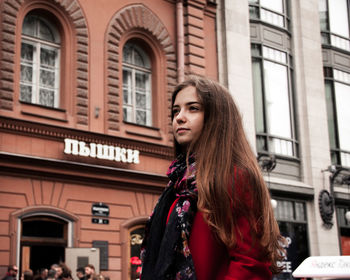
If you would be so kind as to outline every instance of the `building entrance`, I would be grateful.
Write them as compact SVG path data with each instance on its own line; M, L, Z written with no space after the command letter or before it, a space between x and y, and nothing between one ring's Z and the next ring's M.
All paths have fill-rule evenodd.
M49 269L52 264L66 261L65 260L65 249L67 246L67 234L68 223L65 221L55 217L47 216L34 216L22 219L21 244L21 272L27 269L31 269L36 274L41 268L45 268Z

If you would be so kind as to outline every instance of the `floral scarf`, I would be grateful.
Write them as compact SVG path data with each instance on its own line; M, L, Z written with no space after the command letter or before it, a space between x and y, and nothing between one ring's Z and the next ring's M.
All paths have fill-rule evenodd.
M167 187L160 197L146 226L144 239L141 250L142 270L141 280L161 280L165 279L188 280L195 280L196 276L191 253L188 244L193 221L197 208L197 203L198 195L195 178L195 163L193 155L189 158L187 167L185 155L180 155L170 166L167 174L170 180ZM175 206L170 214L167 222L168 215L171 205L177 200Z

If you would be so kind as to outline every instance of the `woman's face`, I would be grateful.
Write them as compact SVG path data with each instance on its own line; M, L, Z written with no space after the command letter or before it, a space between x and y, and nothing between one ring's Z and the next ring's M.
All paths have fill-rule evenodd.
M202 103L199 98L194 86L188 86L177 93L172 109L173 113L173 119L172 123L173 133L176 140L181 146L185 148L194 141L196 141L200 135L202 131L204 122L204 111Z

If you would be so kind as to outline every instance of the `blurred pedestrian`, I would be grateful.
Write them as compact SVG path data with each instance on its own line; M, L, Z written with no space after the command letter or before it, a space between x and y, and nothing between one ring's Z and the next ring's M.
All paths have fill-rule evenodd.
M52 269L48 270L48 272L47 279L45 280L56 280L56 275L57 273L55 269Z
M80 267L79 268L78 267L76 271L76 275L78 279L79 280L85 280L85 271L84 267Z
M92 279L93 275L94 277L95 271L95 267L91 264L89 264L85 266L85 279Z
M29 269L30 270L25 270L23 273L23 280L33 280L33 271Z
M3 280L15 280L17 276L18 271L18 267L15 265L9 265L8 268L8 270L6 274L2 279Z
M55 279L61 280L62 278L63 269L62 268L59 264L53 264L52 266L51 264L51 269L55 270L56 272Z
M48 269L46 268L41 268L38 274L34 276L34 280L46 280L48 273Z

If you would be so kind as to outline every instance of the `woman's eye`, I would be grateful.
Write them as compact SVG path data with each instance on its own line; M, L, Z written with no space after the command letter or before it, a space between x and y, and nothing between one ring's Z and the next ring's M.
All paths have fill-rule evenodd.
M172 113L175 117L176 113L177 115L179 111L179 109L174 109L173 108Z
M192 111L197 111L200 109L196 106L191 106L190 109Z

